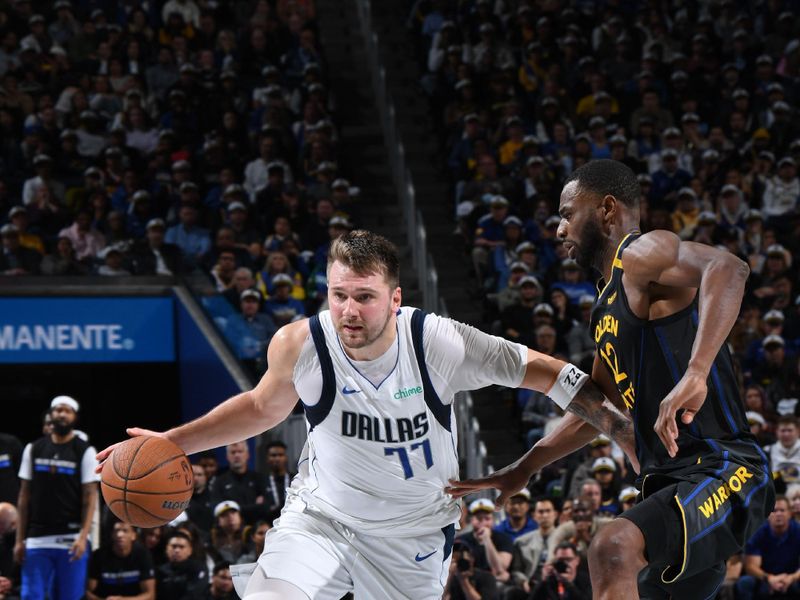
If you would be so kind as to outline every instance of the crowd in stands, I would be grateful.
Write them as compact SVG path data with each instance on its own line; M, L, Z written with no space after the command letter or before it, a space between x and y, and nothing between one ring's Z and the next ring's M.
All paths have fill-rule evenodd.
M797 173L800 148L800 15L796 1L750 3L731 1L637 3L419 0L407 3L422 77L419 84L429 98L441 146L442 168L451 183L451 198L456 236L464 241L472 267L475 296L482 297L492 332L591 369L595 343L588 330L597 274L585 272L565 251L557 236L559 194L569 173L591 159L621 160L637 174L641 187L641 230L668 229L687 240L726 249L748 262L751 272L741 313L728 342L741 376L741 389L753 433L770 456L779 492L789 494L740 558L732 560L721 594L736 598L798 597L800 548L794 540L781 562L776 540L788 530L795 541L800 510L800 447L797 418L800 413L800 289L797 272L800 184ZM464 544L476 567L489 573L517 598L587 598L585 546L607 515L618 515L635 494L633 473L619 450L600 437L591 447L541 472L530 488L541 500L516 498L541 526L512 544L500 533L490 536L501 560L481 560L488 543L480 535ZM529 447L546 434L561 415L544 395L522 390L516 394L524 441ZM486 581L470 581L454 566L448 592L451 598L494 598ZM569 536L553 536L550 511L571 528ZM555 573L549 565L562 556L572 567ZM518 516L510 533L522 533L531 523ZM470 520L474 528L486 528L478 506Z
M263 348L279 326L316 311L326 296L325 265L327 244L357 223L358 188L350 184L339 165L333 95L315 21L315 5L309 0L245 0L238 2L179 0L126 3L17 0L0 4L0 272L4 275L114 276L206 274L210 284L242 314Z

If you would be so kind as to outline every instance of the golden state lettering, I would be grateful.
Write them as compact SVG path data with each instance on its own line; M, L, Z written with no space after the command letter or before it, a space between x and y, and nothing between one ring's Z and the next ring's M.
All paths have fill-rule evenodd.
M725 483L709 496L698 508L705 518L709 518L719 509L722 504L728 500L732 492L739 492L744 486L747 480L753 477L753 474L748 471L745 467L739 467L734 474L730 476L727 483Z
M599 343L603 334L609 332L615 337L618 335L619 321L611 315L604 315L600 322L596 326L594 339L596 343Z

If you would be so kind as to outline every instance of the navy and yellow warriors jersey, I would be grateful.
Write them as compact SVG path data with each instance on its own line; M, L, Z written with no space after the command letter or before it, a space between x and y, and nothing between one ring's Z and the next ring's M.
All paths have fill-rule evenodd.
M611 277L599 294L592 312L590 331L596 344L598 358L609 372L633 418L635 429L637 454L643 475L658 473L675 476L685 469L705 462L708 468L715 468L730 455L762 471L767 460L750 433L736 378L732 357L724 344L714 361L708 380L708 396L692 423L687 426L679 419L678 455L671 459L653 428L659 413L660 403L679 381L687 369L698 328L698 298L685 308L669 316L653 320L641 319L631 312L622 282L623 270L621 257L625 249L642 234L636 233L625 237L618 247L613 264Z

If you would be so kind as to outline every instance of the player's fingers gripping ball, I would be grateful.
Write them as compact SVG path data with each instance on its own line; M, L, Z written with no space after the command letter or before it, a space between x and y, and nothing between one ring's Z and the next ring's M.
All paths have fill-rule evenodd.
M176 445L165 438L139 435L116 446L102 468L101 488L104 499L112 512L120 519L138 527L150 528L166 524L174 519L187 508L193 493L193 475L191 466L184 452Z

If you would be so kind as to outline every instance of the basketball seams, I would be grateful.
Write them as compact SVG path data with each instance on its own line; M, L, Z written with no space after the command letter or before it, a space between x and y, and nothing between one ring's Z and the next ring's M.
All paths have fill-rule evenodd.
M154 519L158 520L158 524L163 522L163 517L160 516L153 513L142 506L136 503L127 501L120 499L112 501L109 507L115 503L124 502L126 514L128 511L128 505L134 506L136 508ZM153 527L157 527L160 525L153 525Z
M181 452L181 453L171 457L152 467L147 471L134 477L127 477L126 480L135 481L143 478L157 470L172 461L184 457L185 453ZM133 465L133 457L131 460L131 468Z
M132 494L162 495L167 496L184 493L188 492L193 491L193 487L186 488L181 490L173 490L165 492L161 491L150 491L138 490L132 489L128 491L126 487L122 487L115 485L110 484L106 482L100 482L109 488L114 489L120 491L127 491Z
M128 522L132 521L128 508L127 495L127 488L128 476L129 476L134 464L135 458L141 449L147 442L149 438L145 438L145 439L136 449L133 453L128 463L128 469L126 474L124 478L125 486L123 490L123 494L124 508L125 512Z

